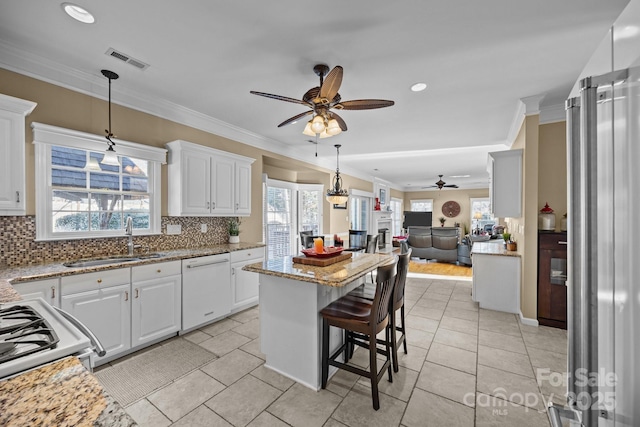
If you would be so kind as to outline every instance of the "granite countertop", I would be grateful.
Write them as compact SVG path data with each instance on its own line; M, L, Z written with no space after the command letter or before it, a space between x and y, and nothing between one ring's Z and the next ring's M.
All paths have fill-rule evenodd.
M482 255L511 256L512 257L519 257L522 255L516 251L509 251L505 249L503 244L490 243L484 242L474 242L472 248L471 255L477 254Z
M113 398L106 393L95 377L84 368L76 357L68 357L15 377L0 381L0 425L8 427L65 426L104 426L114 427L137 426L135 422Z
M353 258L324 267L293 263L291 256L278 259L267 259L263 262L246 265L243 270L274 276L324 285L334 287L342 287L365 275L379 266L393 259L393 256L388 254L377 254L353 253Z
M73 268L64 266L62 262L0 269L0 302L7 301L2 299L3 291L3 282L7 282L16 283L24 281L39 280L54 277L67 276L82 273L86 273L148 264L176 260L227 253L242 250L263 247L263 244L255 243L241 243L237 244L224 244L207 247L203 247L190 249L181 249L154 253L160 256L153 258L145 258L133 261L121 262L116 262L105 265L86 267L77 267ZM137 254L143 256L146 254Z

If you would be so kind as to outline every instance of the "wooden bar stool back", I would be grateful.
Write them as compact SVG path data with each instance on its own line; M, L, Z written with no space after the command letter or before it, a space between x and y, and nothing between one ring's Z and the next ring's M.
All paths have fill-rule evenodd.
M376 292L373 301L348 299L344 297L335 301L320 311L323 318L322 335L322 389L326 388L329 365L363 376L370 378L372 391L373 409L378 410L380 406L379 401L378 384L387 369L389 380L392 383L391 360L391 336L387 326L389 322L389 312L388 308L392 297L396 271L396 260L377 268L376 285ZM369 371L336 360L340 354L346 354L349 345L346 341L333 355L329 355L329 331L330 325L346 330L348 336L351 331L368 337L368 342L370 362ZM376 336L382 330L386 330L385 350L378 350ZM384 354L387 358L378 372L377 366L377 353Z

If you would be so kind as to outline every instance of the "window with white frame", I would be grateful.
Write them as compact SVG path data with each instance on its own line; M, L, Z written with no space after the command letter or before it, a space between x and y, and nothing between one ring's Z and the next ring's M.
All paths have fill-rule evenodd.
M92 237L119 237L123 235L127 217L132 217L133 231L136 235L159 234L161 229L160 200L160 164L166 160L166 150L117 140L116 151L118 158L118 165L102 164L106 143L103 137L51 126L33 123L36 160L36 240L72 239Z
M391 198L390 204L392 223L392 230L393 236L397 236L402 233L403 211L403 199Z
M414 200L410 200L411 210L411 211L426 212L432 212L433 210L433 199L412 199Z

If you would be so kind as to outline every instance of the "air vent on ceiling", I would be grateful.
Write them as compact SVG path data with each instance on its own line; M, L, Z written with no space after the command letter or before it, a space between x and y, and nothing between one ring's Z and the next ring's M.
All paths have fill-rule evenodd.
M109 48L105 54L112 57L127 63L141 70L147 69L150 65L123 53L119 52L112 48Z

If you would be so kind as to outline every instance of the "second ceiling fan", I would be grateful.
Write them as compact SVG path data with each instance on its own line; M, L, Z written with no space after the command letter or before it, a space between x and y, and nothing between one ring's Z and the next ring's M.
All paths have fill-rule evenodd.
M447 183L442 180L443 175L437 175L439 176L439 180L435 183L435 185L428 186L422 188L433 188L437 187L440 191L443 188L458 188L458 185L452 184L445 184Z
M394 101L375 99L370 99L342 101L338 91L342 82L343 70L342 66L335 66L330 72L328 66L324 64L317 64L313 69L320 79L320 85L310 89L303 95L301 100L284 96L255 91L249 91L253 94L278 100L300 104L311 109L292 117L279 124L278 127L292 124L309 115L313 115L312 119L308 121L303 133L310 136L318 136L322 138L336 135L348 129L344 120L334 110L362 110L382 108L394 105Z

